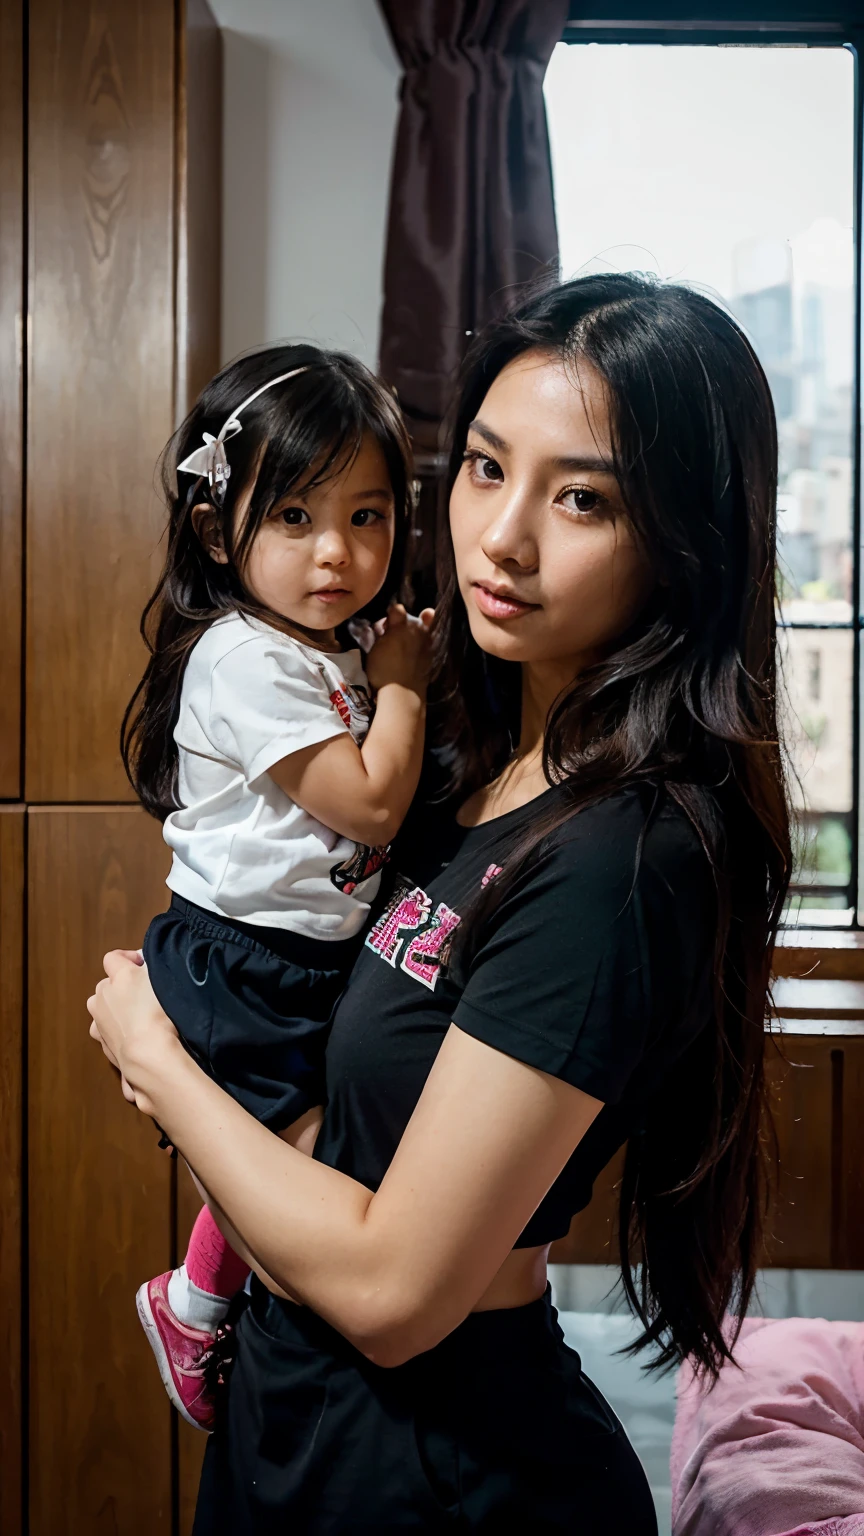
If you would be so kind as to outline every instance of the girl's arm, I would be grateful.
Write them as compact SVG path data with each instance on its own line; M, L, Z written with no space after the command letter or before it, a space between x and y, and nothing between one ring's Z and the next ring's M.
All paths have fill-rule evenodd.
M343 836L372 846L389 843L403 823L419 781L423 753L431 610L425 610L422 620L410 619L402 607L390 609L387 630L371 650L366 667L370 683L376 691L376 711L365 740L359 749L348 733L297 751L268 769L271 776L290 798L324 825Z
M157 1119L183 1154L260 1267L288 1293L307 1302L375 1363L393 1367L434 1346L466 1317L491 1283L527 1222L602 1107L599 1101L558 1079L516 1061L451 1026L392 1163L376 1195L342 1173L307 1158L263 1128L211 1081L186 1053L152 993L145 973L118 956L106 956L107 976L88 1003L95 1036L134 1091L138 1108Z

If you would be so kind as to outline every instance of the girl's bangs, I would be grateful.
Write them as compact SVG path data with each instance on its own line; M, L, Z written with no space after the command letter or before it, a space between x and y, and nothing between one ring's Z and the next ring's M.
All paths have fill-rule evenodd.
M320 391L324 398L305 401L299 412L286 418L284 412L270 412L272 423L268 431L265 422L266 444L250 508L253 517L263 516L275 500L291 491L304 495L319 488L351 468L361 450L366 434L371 435L383 452L397 504L402 498L407 475L404 452L395 425L391 427L374 401L366 400L354 390L346 388L342 400L333 400L331 392L326 386Z

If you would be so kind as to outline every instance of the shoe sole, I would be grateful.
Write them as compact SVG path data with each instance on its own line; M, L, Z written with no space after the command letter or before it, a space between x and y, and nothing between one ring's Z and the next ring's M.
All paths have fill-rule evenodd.
M136 1293L136 1307L141 1324L154 1355L164 1388L173 1406L185 1421L195 1429L206 1434L213 1433L193 1418L179 1396L165 1347L153 1314L148 1292L148 1285L145 1281Z

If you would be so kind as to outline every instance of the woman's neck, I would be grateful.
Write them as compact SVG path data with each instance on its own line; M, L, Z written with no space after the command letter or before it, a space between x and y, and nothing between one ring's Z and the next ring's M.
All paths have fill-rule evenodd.
M574 681L577 671L572 660L540 663L526 663L522 665L521 729L517 756L521 759L541 756L549 714L559 695Z
M462 826L477 826L520 807L545 792L548 787L543 765L543 749L548 715L558 696L573 680L575 673L572 663L523 664L522 679L521 731L518 747L498 778L472 795L460 808L457 819Z

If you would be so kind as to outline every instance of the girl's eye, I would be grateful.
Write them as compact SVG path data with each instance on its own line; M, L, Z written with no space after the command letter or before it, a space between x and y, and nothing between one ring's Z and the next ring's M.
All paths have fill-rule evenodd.
M294 506L281 509L278 515L285 525L293 527L300 526L311 521L307 512L301 507Z
M371 508L363 508L355 511L352 515L352 525L359 527L366 527L378 522L382 522L385 520L383 514L375 509Z
M463 455L463 462L469 464L470 477L478 484L500 483L504 479L503 471L495 459L478 449L467 449Z
M590 487L572 487L561 493L559 500L566 510L586 517L600 511L605 502L605 498L597 491Z

